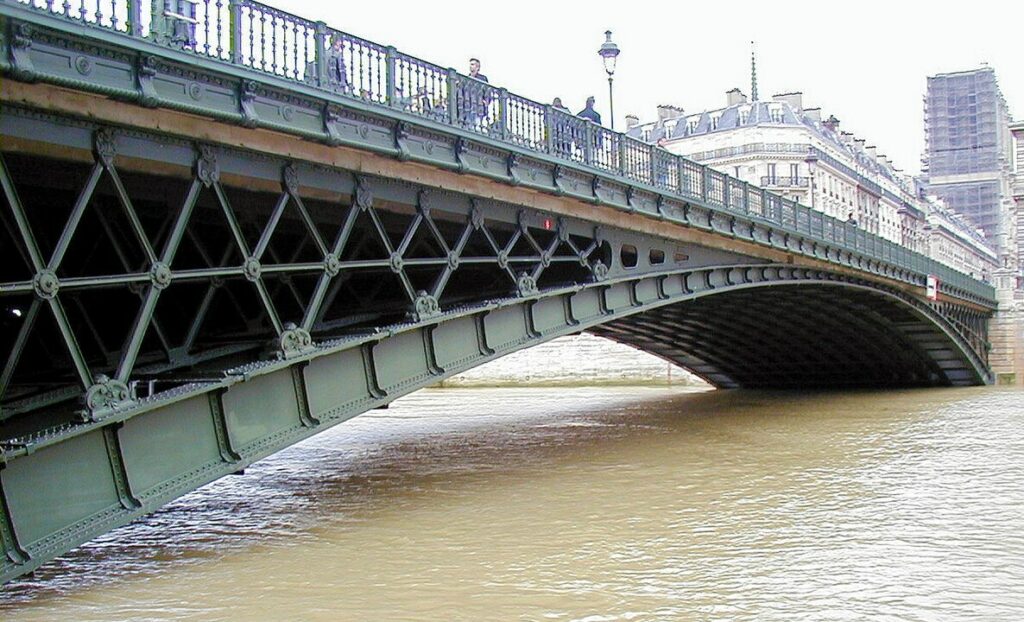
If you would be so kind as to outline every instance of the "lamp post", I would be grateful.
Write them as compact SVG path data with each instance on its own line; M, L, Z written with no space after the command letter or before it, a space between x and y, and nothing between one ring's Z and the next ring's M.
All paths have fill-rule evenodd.
M620 52L619 48L611 39L612 32L609 30L605 32L606 39L597 52L602 58L605 70L608 76L609 88L609 112L611 120L610 125L611 129L614 130L614 119L613 92L612 88L614 71L616 66L616 59Z

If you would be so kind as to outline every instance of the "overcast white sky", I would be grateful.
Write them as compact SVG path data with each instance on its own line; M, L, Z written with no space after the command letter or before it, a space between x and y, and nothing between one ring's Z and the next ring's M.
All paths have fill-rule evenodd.
M820 106L824 115L835 114L844 129L864 138L907 172L918 173L923 142L923 98L928 74L975 68L985 61L996 70L1001 89L1016 120L1024 117L1024 43L1017 39L1024 28L1024 0L979 0L918 2L862 0L847 3L779 1L575 2L538 1L328 2L312 0L264 0L275 6L437 63L465 72L469 56L478 56L491 82L543 103L558 95L575 113L589 94L595 95L607 125L607 79L596 52L609 28L622 51L615 77L616 128L623 129L625 113L635 113L644 121L654 119L656 104L676 104L690 113L724 106L725 92L734 87L750 92L750 40L757 41L759 95L763 99L780 92L803 91L805 107Z

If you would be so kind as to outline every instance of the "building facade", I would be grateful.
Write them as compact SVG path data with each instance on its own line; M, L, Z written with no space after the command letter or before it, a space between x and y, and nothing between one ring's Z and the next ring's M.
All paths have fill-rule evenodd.
M1011 131L1014 138L1015 150L1014 162L1015 166L1012 185L1013 207L1010 213L1009 224L1010 233L1007 240L1009 248L1007 266L1015 271L1014 289L1017 290L1017 298L1024 303L1024 121L1015 123L1011 127Z
M1007 216L1012 206L1010 186L1012 151L1009 110L999 88L993 68L984 67L976 70L938 74L927 79L927 90L924 101L926 146L922 164L923 175L929 192L943 199L947 206L966 217L984 232L986 237L1000 254L1007 247L1005 238L1010 232Z
M802 93L775 94L770 101L750 101L737 88L727 93L726 107L688 115L679 107L659 106L657 120L641 124L636 117L627 117L628 134L712 167L757 186L761 186L841 220L851 220L865 230L932 257L964 273L987 279L997 266L997 255L978 230L927 192L919 181L900 172L890 160L866 141L842 130L840 121L832 115L823 119L820 108L804 108Z
M999 309L990 326L989 334L992 345L989 360L999 382L1005 384L1024 385L1024 121L1011 125L1011 131L1015 140L1015 163L1011 186L1013 204L1005 221L1007 226L1006 247L1001 256L1001 264L994 278L999 305Z
M965 274L991 282L998 270L998 260L996 252L987 243L983 235L969 224L962 215L957 214L944 205L941 199L931 196L924 198L927 205L924 254Z

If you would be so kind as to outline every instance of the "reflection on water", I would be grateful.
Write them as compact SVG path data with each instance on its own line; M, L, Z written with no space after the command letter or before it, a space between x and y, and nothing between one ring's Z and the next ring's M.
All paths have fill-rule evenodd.
M5 620L353 619L360 620L1014 620L1024 618L1024 392L987 388L838 394L694 392L666 389L427 390L355 419L205 488L70 554L0 592L0 615Z

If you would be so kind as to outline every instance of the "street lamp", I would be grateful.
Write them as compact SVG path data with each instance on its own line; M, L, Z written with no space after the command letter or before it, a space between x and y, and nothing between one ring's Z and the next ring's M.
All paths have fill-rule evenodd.
M620 52L619 48L611 39L612 32L609 30L605 32L606 39L599 49L598 54L602 57L605 70L608 75L609 89L609 112L611 120L611 129L614 130L614 115L612 86L614 73L616 65L616 59Z

